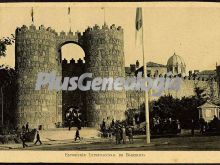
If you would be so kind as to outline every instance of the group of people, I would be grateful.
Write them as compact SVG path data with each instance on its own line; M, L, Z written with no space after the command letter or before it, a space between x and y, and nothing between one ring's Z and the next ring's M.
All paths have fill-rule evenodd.
M23 148L28 147L27 143L26 145L27 139L27 135L30 131L29 130L29 125L28 123L24 126L22 126L22 132L20 134L20 138L22 142ZM77 139L81 140L80 133L80 131L81 127L76 127L76 130L74 140L75 142ZM39 131L35 132L37 133L36 136L36 140L34 144L35 145L38 143L40 143L41 146L42 143L40 137Z
M110 120L107 116L107 120L103 119L102 124L100 126L103 138L112 138L114 135L115 137L116 144L122 144L120 143L126 144L127 139L127 135L130 143L133 143L133 128L130 126L126 126L128 125L124 122L120 122L119 120L114 121L114 118L110 123Z
M205 118L201 118L199 119L199 123L200 133L202 134L204 134L208 131L218 131L216 132L220 131L220 121L216 115L214 115L213 120L211 120L208 124L208 122L203 119ZM191 134L194 135L194 131L196 127L196 121L193 119L192 118L191 125Z
M169 118L162 119L159 117L153 117L151 128L151 132L155 134L170 133L180 133L181 129L180 122L178 119L172 119L171 117Z
M29 124L27 121L26 125L23 125L22 128L22 132L20 134L20 140L21 138L23 148L28 147L27 143L26 145L27 139L27 137L30 132L29 128ZM42 143L40 139L40 136L39 131L37 131L36 140L34 144L35 145L39 142L41 146Z
M78 111L81 111L77 108L70 108L66 113L66 119L69 131L70 131L72 126L74 125L78 127L81 127L82 125L81 113ZM85 121L84 124L85 126Z

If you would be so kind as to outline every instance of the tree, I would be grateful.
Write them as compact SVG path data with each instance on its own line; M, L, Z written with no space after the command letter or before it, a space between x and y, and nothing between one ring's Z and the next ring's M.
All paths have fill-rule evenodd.
M150 106L150 113L151 119L154 117L158 116L162 119L171 118L180 120L181 124L183 128L190 128L191 120L193 119L196 121L200 120L199 119L199 112L197 107L205 103L206 99L206 95L204 93L204 89L202 89L198 87L194 88L195 95L191 97L182 97L181 99L175 98L174 98L170 95L165 96L161 96L157 101L152 102L153 106Z
M6 37L8 38L2 37L4 38L0 39L0 58L1 56L5 57L6 55L7 45L11 45L15 42L15 38L13 34L11 34L11 37Z
M16 92L16 73L14 69L7 66L2 65L1 67L0 65L0 83L1 107L1 124L3 125L6 121L10 122L11 124L14 120L13 115L10 113L13 111L10 111L15 109L15 98L14 96ZM5 115L2 113L4 113L4 104L5 106L7 102L8 111L7 111ZM5 120L7 120L4 122L3 118L3 114L5 116Z
M13 84L15 88L15 80L14 78L16 77L15 74L15 70L7 66L2 65L1 67L0 65L0 90L1 100L2 108L1 106L2 111L1 115L2 117L1 122L2 126L4 123L3 119L4 105L4 99L5 99L8 97L4 98L4 93L7 91L8 96L10 97L10 95L7 90L6 90L8 86ZM8 38L2 37L4 38L0 39L0 57L5 57L6 55L7 46L10 45L12 45L15 41L15 37L12 33L11 36L12 37L6 37ZM8 88L13 90L14 88ZM14 96L14 93L13 94Z
M128 123L131 124L133 123L133 119L135 118L135 114L136 114L138 110L136 109L129 109L125 111L125 115Z
M206 93L204 93L205 90L198 87L197 86L194 90L195 94L195 96L194 96L198 103L196 104L200 105L204 104L207 100L209 97L207 97Z

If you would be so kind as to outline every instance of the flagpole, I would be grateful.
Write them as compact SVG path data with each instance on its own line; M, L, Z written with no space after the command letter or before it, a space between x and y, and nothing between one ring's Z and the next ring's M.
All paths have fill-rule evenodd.
M34 11L32 6L31 13L31 17L32 21L31 21L33 25L34 23Z
M104 10L104 24L106 24L105 11L105 7Z
M70 31L71 33L71 13L70 15L71 11L71 9L72 8L68 7L68 15L69 19Z
M101 9L103 10L103 14L104 24L105 26L106 24L105 11L105 7L101 7Z
M146 126L146 141L148 145L150 142L150 128L149 115L149 111L148 96L148 91L145 91L145 110ZM144 26L142 25L142 46L143 62L143 68L144 78L146 78L147 74L146 75L147 70L146 61L145 63L144 48L144 29L143 31ZM143 14L142 16L142 22L143 20ZM143 22L141 23L143 24Z

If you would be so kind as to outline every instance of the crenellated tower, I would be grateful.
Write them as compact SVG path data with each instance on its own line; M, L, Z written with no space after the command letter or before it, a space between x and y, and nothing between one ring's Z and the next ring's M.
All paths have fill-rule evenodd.
M29 28L24 25L20 28L16 29L15 51L16 55L15 58L15 67L17 71L18 76L17 108L16 113L17 123L20 127L28 122L29 122L30 127L35 128L41 126L46 129L49 128L54 127L54 123L62 121L62 111L61 107L62 101L62 97L61 92L50 91L45 87L38 91L35 90L36 79L39 72L50 72L55 70L57 73L57 75L61 75L61 63L59 57L57 54L56 42L57 34L55 31L50 28L46 28L42 25L37 29L33 24Z
M100 28L97 24L92 28L87 28L83 35L83 46L86 52L86 59L85 57L86 65L86 71L89 73L93 73L93 77L107 77L105 78L111 77L115 78L120 77L125 77L124 51L123 29L121 27L117 27L113 24L110 28L105 24ZM91 90L87 92L86 102L87 106L87 121L89 126L98 126L101 124L102 120L107 118L111 119L120 120L124 118L124 113L126 109L126 95L125 91L113 91L115 90L107 91L109 90L103 91L91 91Z

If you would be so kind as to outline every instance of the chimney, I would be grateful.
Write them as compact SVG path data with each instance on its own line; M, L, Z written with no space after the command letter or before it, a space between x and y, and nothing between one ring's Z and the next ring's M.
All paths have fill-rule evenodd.
M189 73L189 77L193 76L192 75L192 70L190 70Z
M137 59L136 64L136 68L139 68L140 63L139 62Z

